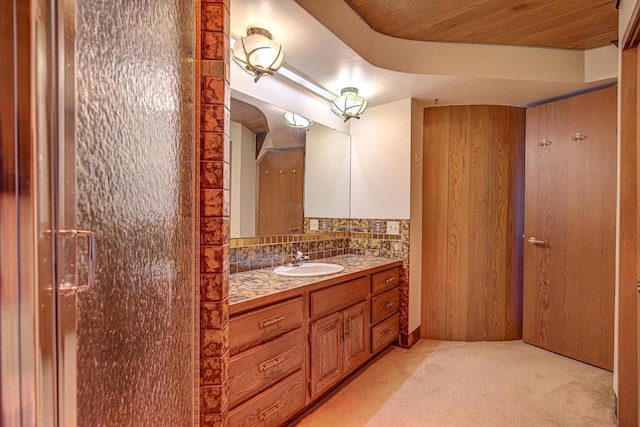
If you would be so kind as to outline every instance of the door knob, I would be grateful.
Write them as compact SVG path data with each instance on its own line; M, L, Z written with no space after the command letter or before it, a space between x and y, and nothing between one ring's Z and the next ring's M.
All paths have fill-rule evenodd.
M543 245L546 243L542 240L539 240L534 237L530 237L532 238L528 239L528 243L530 243L536 245Z

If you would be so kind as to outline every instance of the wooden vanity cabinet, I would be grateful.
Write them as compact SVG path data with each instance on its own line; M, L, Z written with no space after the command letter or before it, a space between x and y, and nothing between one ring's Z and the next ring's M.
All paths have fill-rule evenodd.
M303 330L304 318L304 297L298 297L230 318L230 326L229 403L231 409L229 419L230 426L277 426L300 410L305 405L304 388L305 334Z
M399 334L399 272L399 267L395 267L372 275L371 278L371 347L371 353L376 353L397 339Z
M348 375L368 361L375 354L396 340L399 333L399 266L386 269L364 270L361 275L342 282L336 280L318 283L289 294L285 301L273 298L260 305L255 303L230 317L230 349L229 384L230 426L275 426L282 425L340 382Z
M310 344L311 361L310 384L310 393L312 398L316 397L334 385L346 375L366 361L369 357L369 304L367 300L346 309L322 318L310 324Z

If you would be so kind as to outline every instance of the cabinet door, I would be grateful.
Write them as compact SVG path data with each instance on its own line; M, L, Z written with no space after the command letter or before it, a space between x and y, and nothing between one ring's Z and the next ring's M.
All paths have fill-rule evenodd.
M369 354L369 306L368 302L362 302L343 311L344 355L344 372L346 373L354 369L368 359Z
M311 397L314 397L326 390L333 385L341 378L343 370L342 362L343 344L342 312L339 312L323 318L315 322L311 323Z

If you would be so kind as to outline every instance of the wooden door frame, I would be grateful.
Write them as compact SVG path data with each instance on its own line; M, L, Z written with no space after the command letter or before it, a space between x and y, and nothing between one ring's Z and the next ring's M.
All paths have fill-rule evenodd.
M637 175L639 93L638 88L638 30L640 26L638 15L634 13L635 17L627 39L623 44L620 63L619 102L619 133L620 137L619 148L619 192L619 233L618 248L619 252L618 293L618 353L617 357L618 401L618 420L621 427L638 425L638 372L638 316L637 297L638 263L638 192Z

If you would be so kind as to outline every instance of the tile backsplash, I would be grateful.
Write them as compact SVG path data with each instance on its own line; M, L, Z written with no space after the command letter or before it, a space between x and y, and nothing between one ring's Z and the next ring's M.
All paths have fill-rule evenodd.
M349 232L344 232L295 235L272 236L235 239L231 239L229 253L230 274L270 267L276 267L288 262L287 258L299 251L308 256L310 260L348 254L349 240Z
M230 274L234 273L277 266L287 262L287 257L300 250L312 260L338 255L351 254L402 259L407 269L409 260L409 220L325 218L311 218L305 217L304 222L305 234L257 237L231 239L229 254ZM396 221L400 223L400 235L386 234L387 221ZM309 231L310 219L318 220L319 230Z

